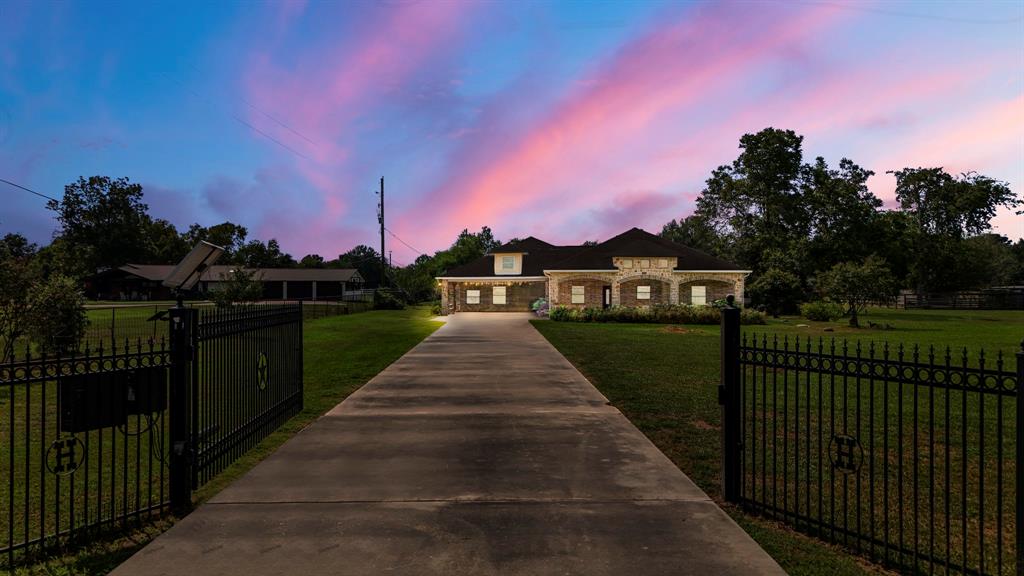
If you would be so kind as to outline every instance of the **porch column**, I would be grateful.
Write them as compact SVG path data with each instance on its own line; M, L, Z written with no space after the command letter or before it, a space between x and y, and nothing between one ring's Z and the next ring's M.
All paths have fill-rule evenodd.
M621 301L620 296L620 282L618 279L614 279L611 281L612 289L612 293L611 298L613 306L619 306Z
M317 283L316 281L312 281L312 300L315 301L317 297Z
M741 275L734 281L734 295L736 299L740 306L743 306L744 299L745 281L745 276Z
M287 295L287 281L282 281L282 298L283 300L287 300L288 296Z
M669 282L670 286L669 303L673 305L678 305L680 296L679 291L679 282L674 279L670 279Z
M448 315L448 303L449 299L448 288L448 281L442 280L440 285L441 297L441 315Z

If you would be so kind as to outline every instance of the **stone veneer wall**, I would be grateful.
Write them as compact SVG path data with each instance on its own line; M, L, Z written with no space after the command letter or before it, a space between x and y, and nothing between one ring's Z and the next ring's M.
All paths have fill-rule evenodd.
M626 269L615 272L556 272L548 273L548 285L547 296L552 306L558 305L571 306L571 288L563 287L584 282L592 282L601 286L608 285L612 286L612 305L635 305L635 288L637 284L650 283L652 290L652 303L658 303L653 298L657 285L667 290L667 299L660 303L679 303L688 304L690 297L689 287L693 285L704 285L708 287L708 302L734 293L738 302L743 303L746 273L738 272L682 272L665 269L651 268L649 269ZM601 306L601 294L599 286L591 303L591 290L587 290L587 306ZM631 288L632 296L627 294Z
M575 308L594 307L603 307L603 290L604 286L611 286L611 281L586 277L584 278L575 278L558 283L558 302L562 305ZM585 303L581 304L573 304L571 291L573 286L580 286L584 286Z
M691 286L705 286L707 304L719 299L723 299L730 294L734 294L734 284L716 280L703 279L679 283L679 300L681 304L691 304Z
M620 305L627 306L645 306L669 304L670 300L671 282L660 280L653 278L636 278L619 283L620 298L619 296ZM651 286L651 296L650 300L641 300L637 299L637 286Z

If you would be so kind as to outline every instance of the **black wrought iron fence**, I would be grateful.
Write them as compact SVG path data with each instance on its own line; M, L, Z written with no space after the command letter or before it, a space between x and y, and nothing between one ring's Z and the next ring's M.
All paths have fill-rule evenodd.
M913 572L999 575L1016 574L1020 564L1021 478L1016 469L1022 449L1018 418L1021 402L1018 392L1024 376L1024 353L1018 354L1016 370L1010 369L1014 359L942 349L839 342L833 340L740 335L738 323L732 326L723 313L723 492L727 498L754 512L786 522L801 531L844 546L893 567Z
M25 349L23 358L13 363L0 365L0 452L0 517L7 537L0 540L0 549L10 567L19 556L46 548L52 543L129 523L161 512L168 504L167 428L168 350L164 340L135 340L129 347L90 349L64 357L35 355Z
M16 361L0 365L0 565L10 568L55 545L91 537L101 531L120 528L170 509L185 513L191 504L191 491L221 471L302 408L302 309L300 305L274 306L259 305L220 309L169 309L163 324L168 338L135 338L129 346L69 348L63 356L36 355L28 345Z

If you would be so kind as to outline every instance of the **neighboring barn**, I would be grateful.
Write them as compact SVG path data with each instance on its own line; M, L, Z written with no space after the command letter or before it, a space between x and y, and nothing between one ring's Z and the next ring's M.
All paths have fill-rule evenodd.
M245 269L263 284L263 297L267 299L338 299L349 293L361 290L364 281L356 269L274 268ZM109 300L165 300L174 298L172 292L161 284L175 266L169 265L150 265L128 264L119 268L104 271L95 275L86 282L86 294L91 298ZM215 265L204 272L196 289L200 294L215 288L218 283L229 276L236 267L228 265Z

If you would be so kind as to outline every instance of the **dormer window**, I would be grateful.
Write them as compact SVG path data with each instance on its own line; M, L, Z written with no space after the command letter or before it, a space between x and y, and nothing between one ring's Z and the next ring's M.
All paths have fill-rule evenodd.
M631 259L625 259L621 260L621 267L625 269L629 269L633 268L633 260Z
M522 266L524 254L520 253L499 253L494 255L493 262L495 275L518 275L522 273Z

